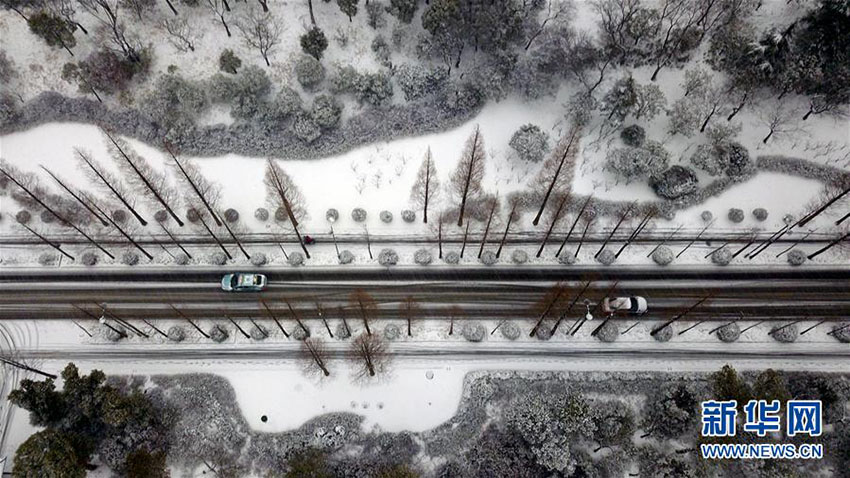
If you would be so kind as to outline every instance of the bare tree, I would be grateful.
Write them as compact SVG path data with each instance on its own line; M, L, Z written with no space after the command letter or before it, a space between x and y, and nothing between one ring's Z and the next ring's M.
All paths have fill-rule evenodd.
M544 163L534 182L535 186L538 190L545 190L541 204L533 221L534 226L538 224L548 201L553 193L565 193L569 190L574 176L575 160L577 154L581 128L574 125L567 134L562 137L557 146L550 156Z
M439 198L440 184L434 164L430 148L429 147L424 158L411 191L411 201L423 209L423 222L428 223L428 205Z
M249 47L257 49L261 54L267 66L270 66L269 55L281 41L280 38L284 28L268 12L267 7L263 13L253 8L237 23L237 27L242 35L244 43Z
M225 13L229 13L230 9L229 5L226 0L205 0L205 6L217 16L225 29L227 36L232 37L230 29L225 18Z
M353 307L357 312L361 319L363 320L367 335L372 335L369 324L369 320L376 318L378 310L378 305L374 298L369 293L362 289L357 289L351 293L349 299Z
M171 45L180 52L195 51L195 43L199 37L199 35L193 25L191 25L188 19L182 18L163 18L159 25L169 34L168 40Z
M273 208L277 220L277 211L281 209L285 212L289 224L292 228L306 257L310 259L310 254L305 245L298 228L300 222L306 214L303 197L299 190L292 180L275 161L268 159L264 180L267 194L267 201Z
M134 216L138 220L142 226L147 226L147 221L135 210L135 200L131 205L133 194L127 190L124 184L110 172L106 170L95 160L87 153L79 149L75 149L76 154L86 175L94 182L99 184L114 195Z
M790 133L799 130L799 126L796 124L796 119L787 105L781 101L772 101L760 108L757 115L761 123L769 129L768 133L762 141L765 145L774 135L778 135Z
M546 16L543 19L531 33L524 48L527 52L535 40L546 30L550 23L555 23L570 16L574 10L572 2L561 0L547 0Z
M537 318L536 322L529 335L530 337L534 336L540 327L547 318L555 314L556 311L563 306L564 302L568 300L568 288L561 283L557 283L550 287L542 298L533 305L531 311L533 316Z
M559 193L560 198L557 203L557 207L553 210L549 220L549 225L539 248L536 254L536 257L540 257L543 251L554 228L560 220L565 210L564 208L570 196L568 193Z
M508 203L510 207L504 231L498 248L496 254L496 258L500 257L501 252L506 242L509 231L513 222L519 219L519 213L518 209L522 199L519 194L513 194L508 197Z
M76 20L75 0L53 0L46 3L46 6L57 16L65 20L69 24L73 25L80 29L85 35L88 35L88 30Z
M156 0L119 0L120 6L125 7L132 11L136 16L139 22L143 20L143 15L148 12L152 10L155 6Z
M476 125L475 130L467 141L456 169L451 178L451 187L456 199L459 203L458 226L462 226L467 203L469 199L478 195L481 191L481 182L484 176L486 155L484 148L483 138L480 132L480 128Z
M195 204L195 199L199 200L202 204L204 208L198 207L193 208L197 211L206 210L219 227L223 224L215 212L215 208L220 198L221 193L220 186L207 180L203 175L198 167L192 162L188 160L179 160L170 147L166 146L167 150L171 156L176 167L180 174L178 176L180 183L188 190L184 194L187 204Z
M485 201L488 210L488 214L478 253L478 258L480 259L483 252L490 229L496 212L499 207L499 201L498 194L488 196Z
M450 325L448 335L453 335L455 321L463 319L466 314L464 310L459 306L455 305L450 307L447 312L448 317L450 321Z
M388 363L389 357L387 344L379 335L361 334L352 341L351 349L352 359L360 366L356 374L359 377L373 377L379 372L383 371Z
M700 2L692 0L662 0L657 23L655 28L656 38L655 51L656 49L655 59L656 67L651 77L651 81L656 81L658 74L662 68L668 65L675 59L681 56L684 50L690 47L691 39L694 32L699 30L698 25L702 17L702 12L699 7Z
M418 317L421 312L421 307L418 301L410 295L409 297L404 298L400 305L400 315L407 321L407 335L412 337L412 322Z
M67 192L81 205L96 219L104 226L108 228L109 223L94 210L80 195L67 185L58 177L52 172L43 166L40 167L45 171Z
M328 354L324 343L321 339L313 337L308 337L301 341L301 352L308 361L326 376L330 375L327 365L328 358Z
M119 10L120 4L118 0L77 0L79 5L88 13L100 22L104 29L109 32L111 42L120 49L126 58L132 62L137 63L142 60L139 50L141 49L141 44L136 38L128 38L126 27L119 17Z

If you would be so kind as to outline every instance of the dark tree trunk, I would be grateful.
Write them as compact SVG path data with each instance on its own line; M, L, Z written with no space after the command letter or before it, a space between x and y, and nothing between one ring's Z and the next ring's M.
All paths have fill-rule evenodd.
M559 220L561 213L566 202L568 197L568 196L564 194L556 210L553 215L550 225L536 254L536 257L540 257L547 243L552 231Z
M171 1L172 0L165 0L168 6L172 13L176 16L178 16L178 12L173 5Z
M109 223L96 212L93 209L90 205L89 205L78 195L66 185L53 173L49 170L43 166L40 167L45 171L66 191L78 202L104 226L108 228Z
M481 242L478 254L478 258L480 259L485 245L490 228L492 219L494 215L497 202L495 199L492 202L490 211L489 212L488 218Z
M470 222L468 220L467 223L464 233L462 241L462 247L460 252L460 256L462 259L464 254L466 243L467 243L468 231L470 226Z
M61 248L59 244L54 243L43 236L36 232L25 224L21 223L19 224L45 243L52 247L58 251L66 257L75 262L75 258Z
M90 161L86 156L80 156L95 174L113 193L127 209L129 209L134 216L143 226L147 226L147 221L141 217L137 211L131 206L124 196L113 187L100 172Z

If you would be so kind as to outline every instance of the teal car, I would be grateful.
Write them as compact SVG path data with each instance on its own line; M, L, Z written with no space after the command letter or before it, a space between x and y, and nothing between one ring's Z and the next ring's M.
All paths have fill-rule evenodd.
M262 274L250 273L233 273L224 275L221 281L221 287L223 291L234 292L258 292L263 290L267 284L266 276Z

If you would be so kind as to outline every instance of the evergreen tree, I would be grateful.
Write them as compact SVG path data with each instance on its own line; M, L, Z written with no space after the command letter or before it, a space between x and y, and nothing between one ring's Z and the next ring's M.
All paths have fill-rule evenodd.
M337 4L341 11L349 17L349 22L353 21L353 16L355 16L358 10L357 3L358 5L359 0L337 0Z
M73 443L73 438L67 434L53 429L48 429L36 433L31 436L17 449L14 459L13 476L21 478L59 477L66 478L84 478L86 474L85 463L88 457L79 457Z
M320 61L324 51L328 48L328 41L325 35L321 29L315 26L300 37L300 44L303 51Z
M47 11L43 10L30 16L27 22L31 32L44 40L50 46L61 47L68 49L73 48L76 44L73 33L76 28L75 24L69 22L62 18Z

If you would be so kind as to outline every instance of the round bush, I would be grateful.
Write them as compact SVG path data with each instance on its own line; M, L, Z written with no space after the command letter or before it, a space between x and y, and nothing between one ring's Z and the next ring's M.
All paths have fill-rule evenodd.
M311 336L309 329L304 328L299 325L293 329L291 335L293 339L301 341Z
M505 322L500 328L501 333L503 337L509 340L516 340L520 335L520 328L513 322Z
M415 252L414 257L414 262L419 265L427 265L431 263L433 259L431 252L426 249L420 249Z
M117 223L122 224L126 223L128 219L128 213L124 210L114 210L111 214L112 220Z
M325 70L322 64L314 57L307 55L301 55L296 62L295 69L297 80L305 90L310 91L314 90L325 78Z
M656 341L661 342L668 342L672 338L673 334L673 330L672 325L667 325L656 333L653 337Z
M154 218L156 222L163 223L167 221L169 216L168 212L165 210L159 210L154 213Z
M180 252L175 255L174 260L175 264L180 265L186 265L188 264L190 260L188 255L182 252Z
M609 343L614 342L619 337L620 333L619 327L616 322L610 320L604 324L599 331L595 337L602 342Z
M15 217L17 222L23 224L28 224L31 220L32 216L31 215L28 211L24 210L21 210L16 213Z
M287 212L285 208L283 207L278 207L275 211L274 217L276 221L281 222L285 222L289 220L289 217Z
M539 340L546 341L550 340L552 337L552 330L545 321L541 326L536 329L535 335Z
M832 334L834 338L843 343L850 343L850 322L845 322L834 325L832 329L833 333Z
M607 266L613 264L616 260L615 253L611 251L606 249L601 252L596 258L598 262L602 264Z
M210 330L208 334L213 341L217 343L221 343L228 339L229 334L225 328L221 326L216 324Z
M366 220L367 216L367 214L365 210L361 208L354 208L352 211L351 215L352 219L356 222L362 222Z
M380 212L379 216L381 221L385 223L391 223L393 219L393 214L389 211L384 210Z
M379 264L383 266L392 266L397 264L399 257L397 253L392 249L382 249L379 254L378 259Z
M268 264L268 259L265 253L258 252L251 255L250 261L253 266L259 267Z
M485 265L490 266L495 264L499 261L495 253L491 251L484 251L481 256L480 261Z
M793 266L798 266L804 264L807 260L807 255L802 250L798 249L794 249L789 251L787 255L787 262Z
M473 342L480 342L484 340L486 334L486 330L484 326L478 323L466 322L462 328L462 334L464 338L468 341Z
M631 125L624 128L621 133L621 138L626 145L634 147L642 147L646 138L646 133L644 128L638 125Z
M89 266L93 266L98 263L99 257L97 253L89 251L82 254L81 259L82 264Z
M238 221L240 216L237 210L236 210L232 208L228 208L224 213L224 218L227 222L232 223L234 223Z
M167 338L174 342L181 342L186 339L186 335L184 330L181 326L174 325L169 328L167 332Z
M731 142L720 147L720 152L722 161L726 166L726 175L733 178L738 178L746 175L752 171L753 167L750 160L750 156L748 151L742 144L735 142Z
M726 343L731 343L737 341L741 335L741 331L740 327L737 323L733 322L720 328L716 333L719 340Z
M572 265L576 263L577 259L573 251L567 250L562 253L558 258L558 262L563 265Z
M291 266L299 266L303 265L305 259L304 255L300 252L293 252L288 255L287 262Z
M39 216L41 221L46 224L52 223L56 220L56 216L52 213L49 211L45 210L41 212Z
M705 222L709 222L713 219L713 215L710 211L706 210L700 214L701 219Z
M757 208L752 211L753 216L759 221L764 221L768 218L769 214L767 210L764 208Z
M674 165L660 174L651 176L650 179L650 185L654 190L656 194L666 199L677 199L697 191L698 187L698 179L694 171L689 168L678 165Z
M455 265L459 264L460 258L459 254L457 252L451 251L445 254L443 258L444 262L451 265Z
M412 210L406 209L401 211L401 217L403 221L407 223L411 223L415 221L416 217L416 213Z
M200 215L198 211L194 208L188 208L186 214L186 220L191 223L198 223L200 219Z
M38 258L38 263L44 266L53 265L58 262L59 256L55 254L49 253L41 253Z
M795 223L796 219L794 215L790 214L786 214L783 218L782 220L785 225L789 225L789 226Z
M727 265L732 262L733 257L733 253L728 247L724 247L711 254L711 260L714 264L723 266Z
M655 250L652 255L652 259L656 264L664 266L668 265L674 261L675 256L672 250L667 246L662 245Z
M532 124L527 124L520 127L512 136L509 142L509 146L516 151L519 157L525 161L536 162L541 162L549 148L548 142L549 140L548 134L541 130L541 128Z
M257 208L254 213L254 216L257 220L265 222L269 219L269 211L265 208L260 207L262 208Z
M347 250L341 250L338 259L340 264L348 264L352 263L355 259L354 255L351 251Z
M214 265L222 266L226 264L228 259L223 253L219 252L214 252L209 257L209 262Z
M511 261L516 264L524 264L528 262L529 258L528 254L523 250L517 249L512 252L511 257Z
M799 335L799 329L797 324L786 326L778 326L773 328L771 334L776 341L783 343L793 343L798 339Z
M745 219L745 215L743 210L736 208L730 208L728 212L727 216L729 220L735 223L740 223Z
M351 335L350 329L343 323L339 322L335 330L334 336L339 339L348 339Z
M392 341L398 340L401 336L401 330L397 325L393 324L387 324L384 329L384 336L387 340Z
M326 211L326 219L327 221L333 223L339 220L339 214L338 210L334 208L331 208Z
M269 334L265 327L260 324L256 324L251 330L249 334L253 340L260 341L264 340L268 338Z
M139 256L136 252L132 251L126 251L122 254L121 261L122 263L129 266L133 266L138 264L140 260Z

